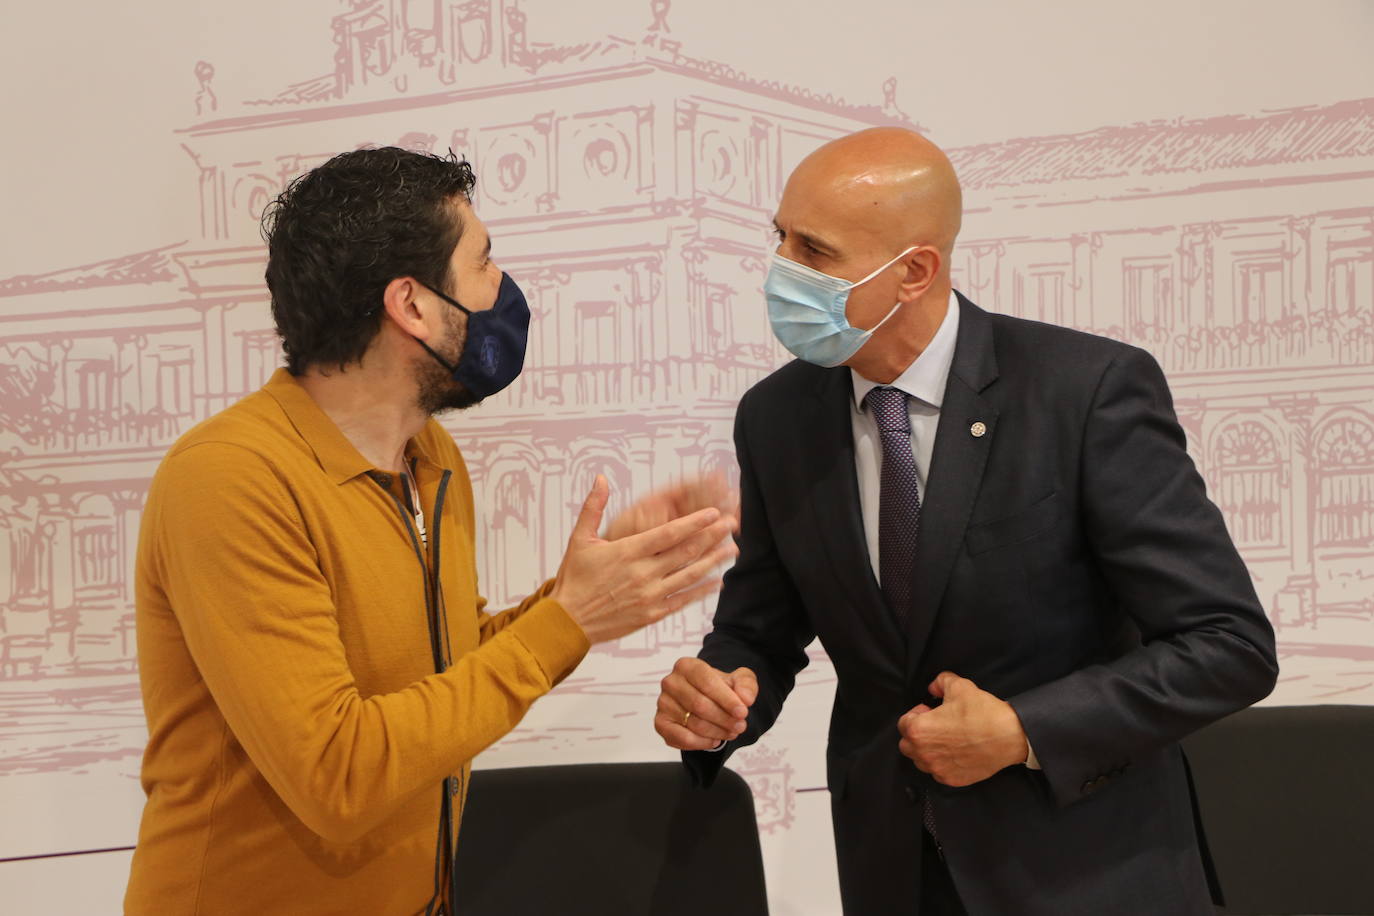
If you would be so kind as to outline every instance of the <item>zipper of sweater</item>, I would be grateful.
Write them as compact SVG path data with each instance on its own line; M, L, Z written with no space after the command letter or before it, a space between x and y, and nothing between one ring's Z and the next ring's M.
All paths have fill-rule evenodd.
M453 657L447 617L446 603L443 598L441 575L441 549L442 515L448 489L452 475L452 470L444 469L437 490L430 524L433 529L430 550L432 568L432 591L434 598L436 628L439 632L440 656L444 664L443 671L451 662Z
M404 526L421 571L425 597L425 611L433 663L436 672L444 670L440 645L437 638L435 621L438 613L430 575L425 559L425 552L421 545L411 517L399 498L387 487L374 477L374 481L382 488L391 499L396 508Z

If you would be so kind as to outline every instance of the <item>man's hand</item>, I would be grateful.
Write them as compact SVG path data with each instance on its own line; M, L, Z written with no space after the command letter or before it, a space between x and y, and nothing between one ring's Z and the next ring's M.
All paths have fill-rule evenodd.
M714 473L702 477L685 480L649 494L621 513L610 523L604 536L606 540L613 541L649 530L706 508L716 508L723 519L734 521L733 531L738 529L739 501L738 491L730 486L724 474Z
M1009 765L1024 763L1028 754L1028 743L1019 719L1010 704L981 689L972 681L947 671L937 676L928 689L933 696L944 700L935 710L922 703L901 717L897 727L902 737L898 747L920 770L929 774L939 783L957 788L983 781Z
M609 487L604 477L598 476L577 519L550 596L561 603L594 644L618 638L655 622L719 588L722 580L712 575L714 568L734 557L738 551L729 535L735 526L733 517L723 517L717 508L706 508L614 541L601 540L596 533L609 497Z
M655 729L669 747L681 750L710 750L721 741L732 739L744 731L748 710L757 697L758 685L754 671L741 667L728 674L713 668L700 658L679 658L672 671L662 681L654 723Z

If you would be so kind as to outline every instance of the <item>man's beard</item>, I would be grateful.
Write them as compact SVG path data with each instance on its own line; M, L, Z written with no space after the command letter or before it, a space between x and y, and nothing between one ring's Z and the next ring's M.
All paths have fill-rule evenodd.
M428 355L416 356L416 364L419 408L430 416L453 410L462 410L476 405L481 401L451 375L439 362ZM434 348L452 365L456 365L461 356L465 342L463 330L455 319L446 322L447 333L442 345Z

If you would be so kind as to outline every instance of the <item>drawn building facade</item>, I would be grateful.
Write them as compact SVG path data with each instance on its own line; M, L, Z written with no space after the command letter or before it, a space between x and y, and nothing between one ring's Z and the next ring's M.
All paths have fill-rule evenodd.
M495 237L497 261L526 288L534 314L528 368L518 384L479 409L447 420L466 453L486 522L481 577L493 602L510 602L555 568L582 495L602 472L619 498L701 469L733 469L730 422L739 393L785 358L769 333L760 297L772 210L791 166L824 139L873 124L910 124L888 82L881 105L863 106L757 80L726 66L690 58L668 37L663 4L643 37L565 46L532 42L522 10L512 0L360 1L333 20L334 71L271 98L231 106L214 96L212 66L197 66L196 121L177 133L201 217L187 242L53 273L0 280L0 679L104 675L128 678L134 660L131 571L147 484L164 450L188 427L257 388L280 360L263 289L259 214L291 178L345 148L388 143L467 156L480 177L475 202ZM986 307L1104 333L1151 348L1169 373L1192 451L1246 556L1283 638L1296 647L1337 642L1372 655L1374 648L1374 206L1374 99L1278 113L1103 129L1087 134L1008 141L950 150L966 186L967 219L954 268L956 286ZM695 645L707 626L707 604L607 649L626 656Z
M501 1L416 3L360 2L331 22L337 49L334 72L228 114L210 86L214 68L198 64L197 122L179 132L201 218L192 241L73 269L0 281L0 383L9 395L0 454L0 538L0 677L128 672L133 663L131 570L147 485L165 449L187 428L256 389L281 361L263 287L259 215L290 179L341 150L383 144L463 155L477 171L476 205L496 240L497 261L525 288L533 313L529 359L519 384L479 408L446 420L462 445L486 517L481 574L492 603L513 602L555 570L582 498L599 472L613 484L613 503L699 469L734 471L730 425L737 394L783 360L758 303L772 206L792 165L823 140L872 124L910 124L892 105L863 107L751 79L730 68L684 56L663 30L662 9L641 41L617 39L570 47L531 44L518 5ZM641 654L698 641L709 622L704 604L607 649L613 654Z

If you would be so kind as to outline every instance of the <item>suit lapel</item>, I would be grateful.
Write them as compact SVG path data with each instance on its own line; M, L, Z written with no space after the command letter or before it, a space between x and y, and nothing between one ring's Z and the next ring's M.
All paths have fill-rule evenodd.
M798 399L797 429L814 431L798 454L808 454L815 463L808 489L817 532L847 599L900 671L902 636L873 575L863 525L855 465L851 410L851 387L847 368L824 372L811 398Z
M997 429L997 410L982 393L998 377L989 316L960 294L959 336L941 411L922 509L914 567L913 603L907 622L908 675L914 677L920 667L954 562L963 547L965 533Z

